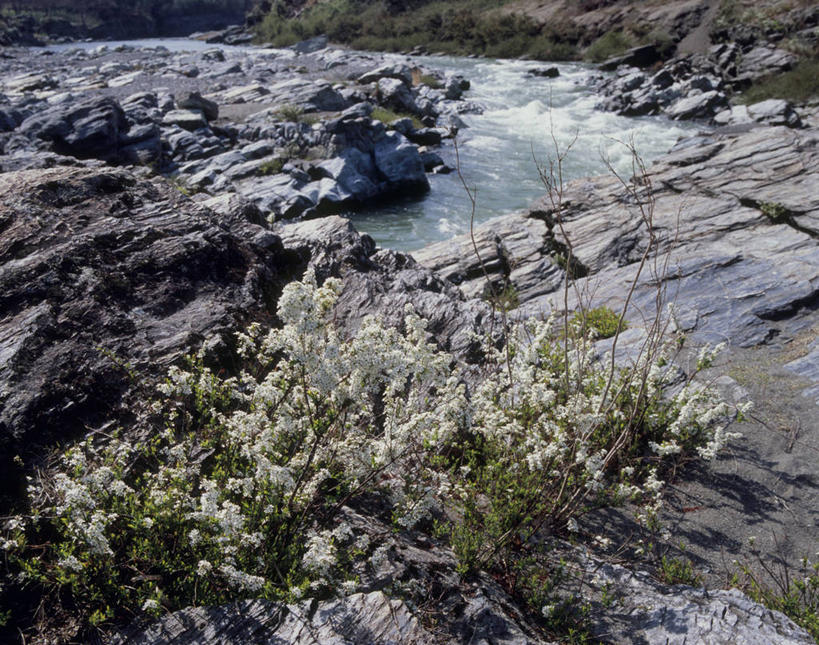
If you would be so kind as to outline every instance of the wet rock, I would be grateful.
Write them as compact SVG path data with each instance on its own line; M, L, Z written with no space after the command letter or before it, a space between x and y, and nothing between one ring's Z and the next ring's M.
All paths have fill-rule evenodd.
M355 148L348 148L339 157L319 163L318 166L326 175L340 184L353 200L364 202L377 196L380 192L377 183L370 179L376 175L376 166L371 156Z
M549 78L556 78L560 76L559 68L555 67L550 67L546 68L535 68L527 70L527 74L538 77Z
M429 185L419 153L418 149L397 132L389 132L376 142L374 146L374 162L377 169L386 181L390 189L408 193L414 193L425 192L429 190Z

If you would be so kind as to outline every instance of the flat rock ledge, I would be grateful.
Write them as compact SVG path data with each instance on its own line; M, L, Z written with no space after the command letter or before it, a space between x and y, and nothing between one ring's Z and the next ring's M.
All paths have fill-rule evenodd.
M633 296L632 323L653 315L657 278L665 282L669 301L675 301L679 328L695 333L702 342L727 342L734 346L751 347L810 326L819 298L819 139L816 128L796 130L785 127L760 126L741 133L715 133L682 140L671 152L651 166L645 179L651 185L626 188L615 178L606 176L572 181L564 191L561 212L546 198L526 213L502 216L474 229L481 261L498 289L509 285L514 291L520 315L542 315L562 306L561 289L565 279L567 250L571 246L573 258L571 272L580 293L589 294L595 306L605 305L619 311L650 237L642 212L651 215L660 253L669 257L665 275L657 275L658 266L645 268ZM485 296L486 280L468 234L413 252L416 261L458 284L467 297ZM569 307L576 306L575 289L571 289Z
M432 636L423 628L404 602L390 598L382 592L373 592L368 594L358 593L345 598L322 602L308 601L295 605L287 605L261 600L248 600L225 606L192 608L173 613L140 634L112 641L112 645L205 645L286 644L297 645L348 645L368 643L419 645L433 642Z

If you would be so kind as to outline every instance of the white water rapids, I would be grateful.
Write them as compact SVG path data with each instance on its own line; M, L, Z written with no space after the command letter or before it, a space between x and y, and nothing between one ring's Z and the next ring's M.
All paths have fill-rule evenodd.
M572 63L551 64L523 61L429 57L420 59L425 66L459 73L471 81L472 87L463 97L486 107L482 115L461 115L469 127L458 134L461 170L469 187L477 189L476 223L501 215L524 209L547 192L539 177L536 160L542 165L556 156L554 139L562 152L572 142L572 146L563 164L563 180L608 173L606 158L618 172L631 177L632 157L625 143L632 142L641 158L647 162L668 151L680 136L692 133L697 127L657 117L628 118L593 109L598 99L584 83L593 72L587 65ZM457 173L447 175L429 175L432 190L425 197L350 215L359 230L370 234L380 246L408 251L469 231L471 204ZM529 75L526 70L557 66L561 76L551 79ZM447 141L438 152L450 166L455 166L454 147Z

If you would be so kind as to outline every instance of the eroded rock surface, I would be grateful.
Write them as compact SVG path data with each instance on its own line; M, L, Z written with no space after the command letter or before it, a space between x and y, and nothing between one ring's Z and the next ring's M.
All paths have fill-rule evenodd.
M641 185L633 195L615 177L599 177L570 182L564 193L561 214L546 199L527 214L501 217L475 229L482 264L496 284L514 287L522 314L548 313L563 282L568 246L574 258L572 273L581 292L593 294L595 303L619 308L648 242L646 216L650 215L661 253L670 254L665 279L670 299L675 300L680 327L696 332L704 340L751 347L779 333L782 320L790 321L794 330L807 323L819 300L819 199L813 187L819 184L819 143L813 130L804 132L783 127L762 127L740 134L707 135L684 140L649 169L647 177L653 189L651 200ZM482 293L486 281L468 235L430 246L414 254L418 261L455 281L470 297ZM637 284L634 310L651 316L655 277L646 269Z
M127 409L128 393L137 385L129 380L129 371L147 376L161 374L168 365L209 338L213 341L255 318L268 319L279 288L299 273L276 236L240 218L229 220L193 203L164 182L139 181L123 170L61 168L0 173L0 191L4 196L0 211L0 430L7 462L20 453L26 460L49 444L63 441L111 421Z

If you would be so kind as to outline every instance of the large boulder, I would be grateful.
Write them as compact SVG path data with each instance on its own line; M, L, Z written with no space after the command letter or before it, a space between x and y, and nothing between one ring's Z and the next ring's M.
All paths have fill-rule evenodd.
M414 114L419 112L419 109L412 94L407 85L398 79L390 78L382 78L377 83L379 102L383 105L390 107L400 112L405 112Z
M120 136L129 128L124 113L118 102L111 98L98 96L76 102L68 101L45 109L25 119L18 129L20 133L32 138L44 141L55 152L80 158L95 158L107 160L116 160L119 155Z
M418 149L403 136L396 132L388 132L374 144L374 160L376 168L386 181L390 189L413 193L425 192L429 190L429 185Z

